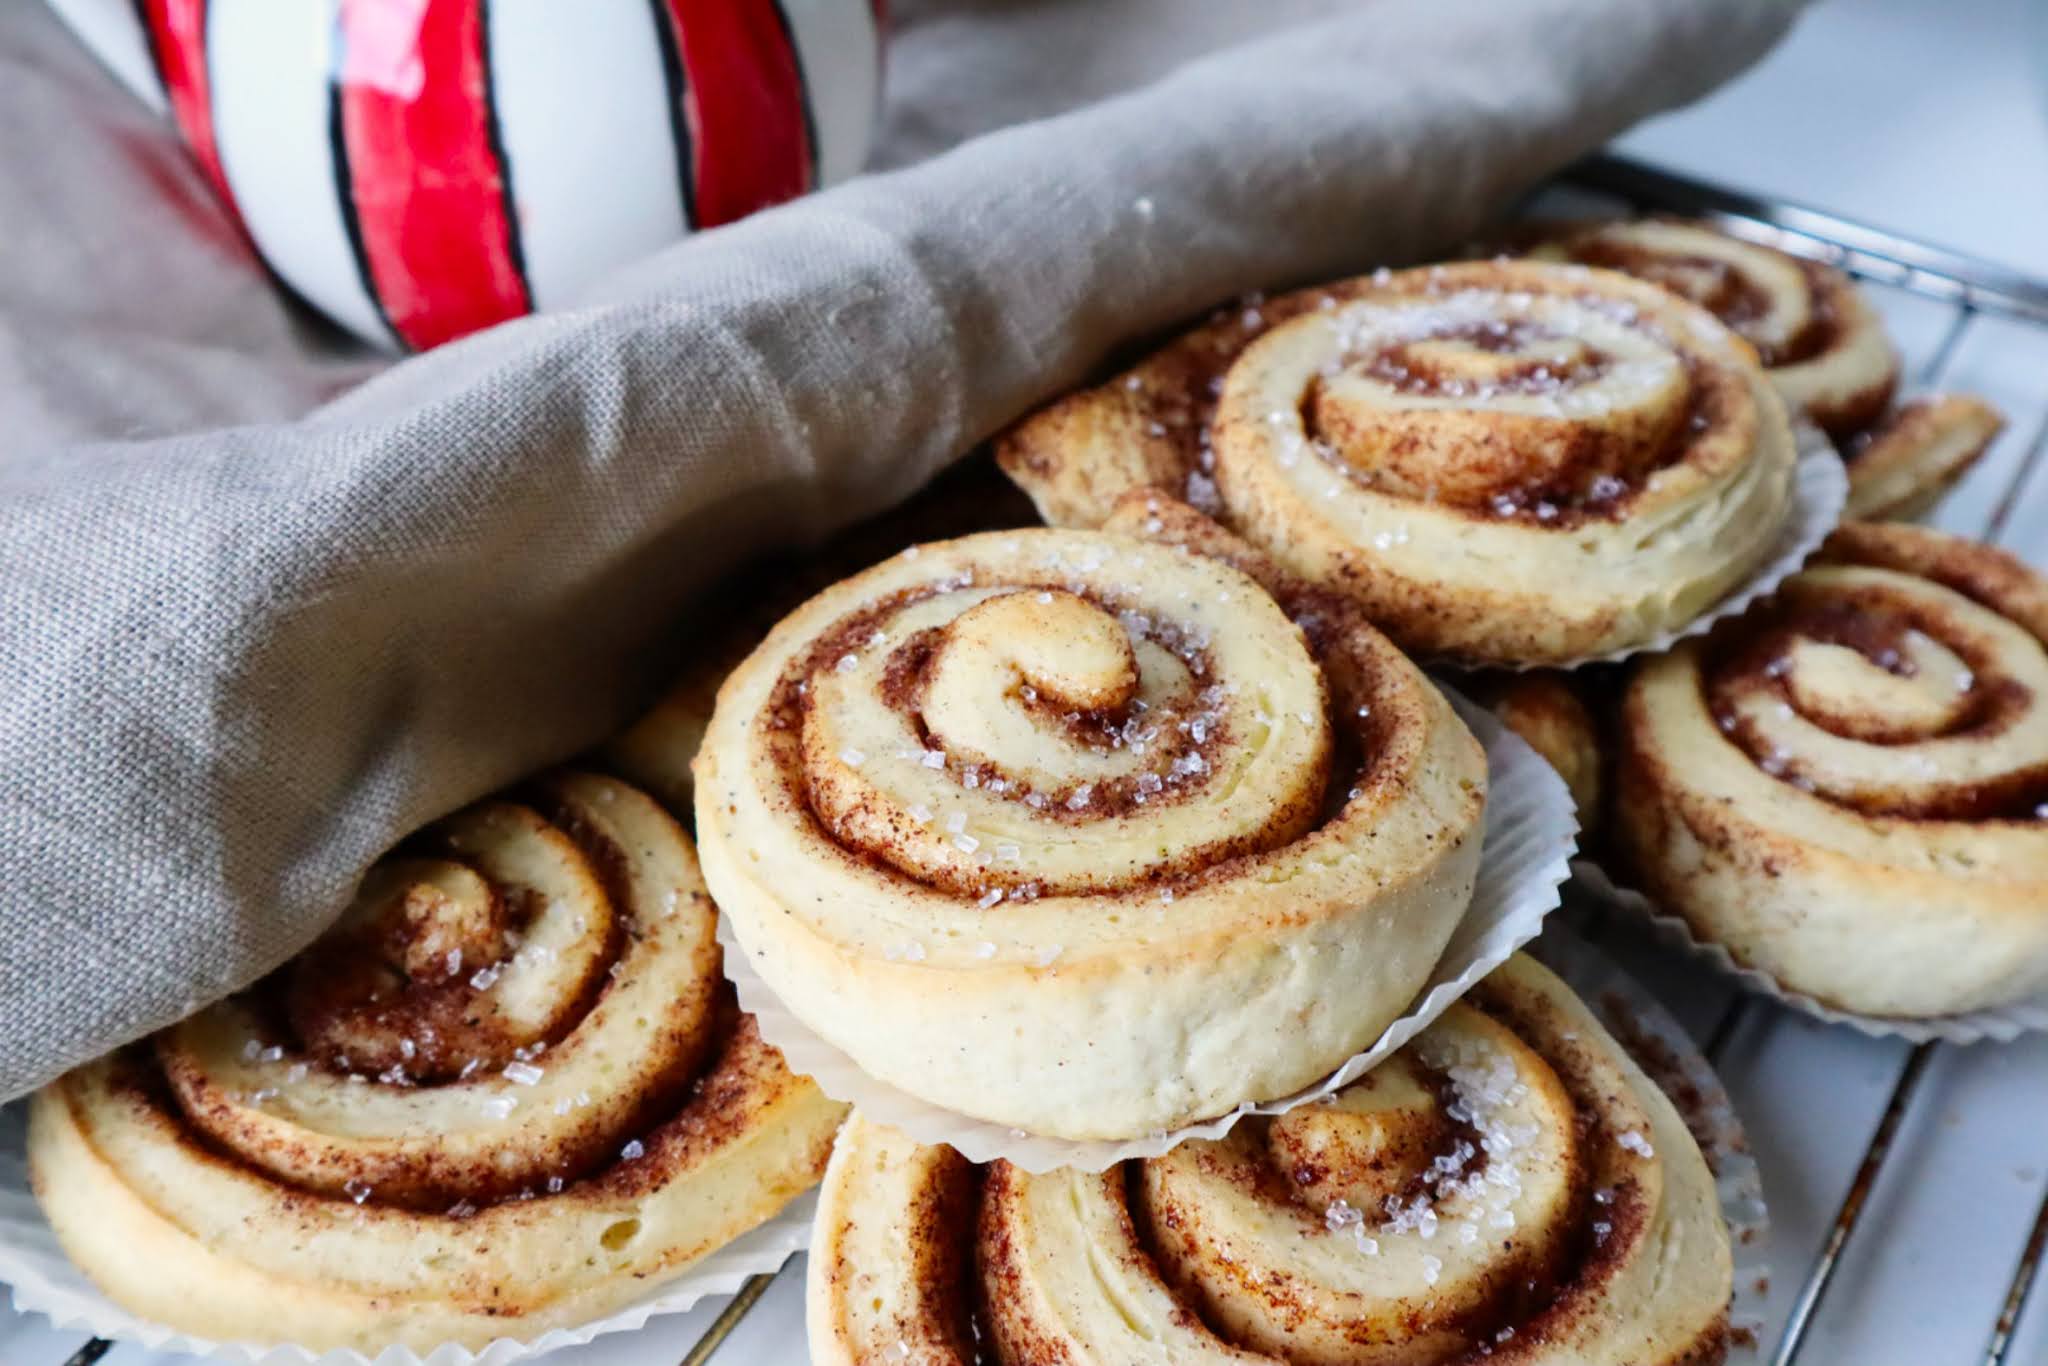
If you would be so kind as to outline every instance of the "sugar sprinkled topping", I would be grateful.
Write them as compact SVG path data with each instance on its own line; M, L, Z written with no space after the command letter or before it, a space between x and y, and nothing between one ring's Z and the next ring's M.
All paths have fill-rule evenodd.
M1540 1126L1519 1118L1516 1108L1529 1094L1511 1060L1483 1040L1464 1039L1432 1032L1416 1042L1424 1061L1447 1077L1452 1095L1444 1110L1448 1118L1477 1132L1478 1145L1462 1138L1435 1158L1425 1175L1425 1191L1412 1197L1390 1196L1385 1203L1383 1227L1387 1233L1412 1235L1429 1242L1445 1229L1446 1212L1458 1221L1452 1227L1460 1244L1476 1243L1482 1226L1509 1231L1517 1223L1511 1205L1522 1194L1522 1176L1515 1156L1538 1141ZM1424 1257L1425 1280L1434 1285L1441 1259ZM1326 1212L1326 1222L1334 1229L1349 1222L1348 1216L1334 1208ZM1455 1201L1468 1207L1454 1211L1448 1203ZM1482 1150L1486 1156L1485 1164L1474 1163Z
M620 1156L622 1160L631 1161L640 1159L645 1153L645 1147L641 1140L635 1139L626 1143L620 1150Z
M525 1061L516 1061L505 1066L502 1070L503 1076L509 1081L522 1086L534 1086L544 1077L544 1070Z

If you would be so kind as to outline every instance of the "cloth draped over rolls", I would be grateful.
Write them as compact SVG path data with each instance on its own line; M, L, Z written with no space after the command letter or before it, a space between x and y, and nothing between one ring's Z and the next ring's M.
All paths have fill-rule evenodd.
M749 553L806 540L902 497L952 457L1086 375L1116 347L1246 290L1294 285L1450 247L1531 182L1644 116L1697 96L1759 56L1797 13L1793 0L1542 0L1506 8L1477 0L1384 0L1364 6L1151 3L976 7L910 24L893 59L892 162L1001 116L1066 110L681 244L608 282L578 308L513 324L394 366L302 417L299 413L366 372L361 362L292 354L294 332L167 142L27 5L0 20L0 229L13 261L0 318L0 687L0 1095L13 1095L254 980L317 937L377 855L405 833L602 736L627 716L688 596ZM1035 32L1073 40L1085 28L1091 62L1016 66ZM1189 62L1190 52L1325 8L1336 15ZM1094 105L1105 71L1129 82L1156 82Z

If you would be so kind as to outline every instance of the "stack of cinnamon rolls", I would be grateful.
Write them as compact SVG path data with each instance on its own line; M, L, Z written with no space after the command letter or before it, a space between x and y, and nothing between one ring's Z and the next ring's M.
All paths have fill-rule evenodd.
M1732 1254L1710 1171L1680 1112L1557 977L1515 955L1353 1082L1289 1107L1411 1011L1472 908L1491 792L1487 752L1426 668L1452 670L1557 767L1610 874L1787 989L1879 1017L1929 1017L2016 1003L2048 988L2048 584L1998 551L1881 518L1928 506L1993 438L1997 416L1970 398L1897 399L1897 353L1846 277L1693 223L1652 221L1547 227L1500 257L1374 274L1227 308L1003 434L996 461L1031 503L992 496L984 468L753 592L750 612L707 634L677 693L587 764L477 805L393 851L327 937L249 992L55 1083L35 1100L30 1144L38 1192L64 1246L110 1297L143 1316L215 1338L376 1350L523 1339L611 1314L767 1220L822 1177L807 1284L811 1357L819 1363L1708 1363L1728 1352ZM741 962L778 1014L891 1096L1045 1144L1153 1140L1151 1154L1075 1166L957 1150L795 1074L724 980ZM1853 514L1797 572L1765 581L1803 516L1812 423L1845 460Z

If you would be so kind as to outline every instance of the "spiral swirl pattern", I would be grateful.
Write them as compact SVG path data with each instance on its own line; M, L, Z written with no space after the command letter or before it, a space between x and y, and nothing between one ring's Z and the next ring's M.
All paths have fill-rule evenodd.
M1554 976L1523 958L1511 960L1392 1058L1335 1097L1104 1173L1027 1174L1001 1162L979 1171L947 1149L924 1148L855 1115L828 1171L810 1264L807 1309L814 1361L831 1364L1067 1361L1269 1362L1420 1366L1478 1358L1581 1365L1719 1362L1725 1356L1731 1256L1708 1168L1675 1110Z
M1054 523L1098 525L1113 498L1131 486L1176 488L1296 573L1350 597L1405 647L1482 664L1567 662L1640 643L1697 617L1765 561L1791 508L1794 446L1785 410L1744 345L1707 313L1661 290L1610 272L1525 262L1479 262L1379 275L1289 297L1213 321L1104 387L1067 398L1005 436L998 457Z
M1830 540L1820 563L1789 580L1771 604L1643 666L1626 698L1617 810L1627 876L1745 964L1838 1008L1880 1015L1932 1016L2003 1004L2048 987L2048 583L2015 560L1988 547L1904 525L1849 524Z
M1800 259L1695 222L1651 219L1563 227L1531 251L1539 259L1560 259L1616 270L1645 279L1705 307L1755 347L1776 386L1788 402L1835 438L1846 438L1870 426L1883 413L1898 382L1900 361L1877 315L1846 274L1830 266Z
M542 782L523 800L491 800L448 819L372 870L343 920L319 943L253 990L47 1087L32 1109L31 1156L40 1197L67 1251L115 1298L142 1314L204 1336L369 1350L526 1336L600 1315L764 1220L817 1179L843 1109L788 1072L723 986L713 911L686 835L650 798L611 778L569 772Z
M1437 691L1347 605L1292 586L1279 571L1183 505L1139 498L1113 524L1134 531L993 533L914 549L823 593L783 622L726 685L697 766L698 820L707 876L755 970L806 1025L883 1082L961 1114L1061 1138L1130 1138L1285 1094L1329 1072L1397 1017L1434 964L1472 893L1485 791L1484 755Z
M910 545L984 530L1032 525L1036 520L1028 501L984 454L959 461L907 500L834 536L822 546L801 556L780 556L743 566L706 595L708 610L690 622L690 647L668 689L644 715L606 743L601 752L602 763L677 811L692 806L690 765L708 729L718 689L728 674L753 651L781 617L830 584Z

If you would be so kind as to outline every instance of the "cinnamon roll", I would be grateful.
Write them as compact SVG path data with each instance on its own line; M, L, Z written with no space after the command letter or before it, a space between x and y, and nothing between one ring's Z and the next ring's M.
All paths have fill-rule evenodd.
M1098 526L1123 491L1150 486L1178 492L1297 573L1350 597L1405 648L1476 664L1568 663L1641 644L1696 619L1768 560L1792 509L1795 444L1784 405L1743 343L1707 312L1660 289L1609 271L1525 262L1478 262L1375 275L1283 297L1215 318L1107 384L1059 401L1002 437L997 457L1056 525Z
M1711 1175L1682 1118L1568 989L1529 958L1513 958L1388 1061L1330 1099L1103 1173L1028 1174L1001 1161L979 1170L946 1148L922 1147L855 1114L828 1168L808 1267L807 1316L813 1361L823 1366L967 1363L1271 1362L1419 1366L1478 1360L1582 1366L1697 1366L1726 1358L1732 1258Z
M1891 406L1900 371L1899 358L1875 312L1845 273L1693 222L1653 219L1557 227L1538 236L1531 255L1617 269L1659 284L1708 308L1755 346L1782 395L1832 437L1847 461L1850 482L1849 517L1907 520L1923 514L1981 456L2002 425L2001 415L1981 398L1945 396Z
M1913 520L1923 516L1981 457L2005 426L2002 414L1983 399L1962 395L1939 395L1902 403L1874 426L1846 441L1843 450L1849 473L1848 517L1864 520Z
M1832 266L1799 258L1696 222L1654 218L1563 226L1530 250L1536 259L1570 260L1643 278L1708 308L1752 345L1786 401L1833 437L1844 439L1874 423L1886 409L1899 378L1900 362L1877 314L1847 275Z
M34 1098L28 1142L35 1189L65 1250L115 1300L137 1314L208 1338L375 1351L532 1336L608 1313L767 1219L819 1177L844 1109L786 1070L723 985L712 908L686 835L652 799L614 779L572 772L538 784L528 800L490 800L451 818L373 869L338 927L259 987L59 1080Z
M707 878L754 970L802 1023L880 1081L953 1112L1059 1139L1130 1139L1293 1093L1372 1042L1425 982L1473 893L1486 791L1485 755L1438 691L1346 602L1305 590L1185 506L1139 498L1107 530L995 532L912 549L817 596L784 621L726 683L697 766L697 820Z
M1832 1007L1871 1015L1925 1017L2004 1005L2048 989L2048 581L2011 557L1987 546L1900 524L1849 524L1834 534L1817 563L1786 582L1771 603L1641 666L1626 691L1615 811L1623 877L1742 963Z
M777 557L743 567L707 595L706 609L688 630L688 649L669 688L646 713L601 749L601 765L626 777L677 811L691 808L690 766L709 726L718 689L727 674L748 656L784 614L832 583L910 545L991 529L1032 525L1030 504L983 453L955 464L902 504L840 533L813 555Z

